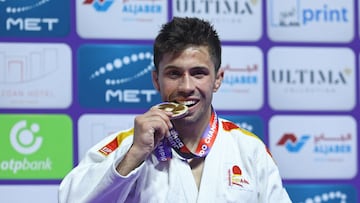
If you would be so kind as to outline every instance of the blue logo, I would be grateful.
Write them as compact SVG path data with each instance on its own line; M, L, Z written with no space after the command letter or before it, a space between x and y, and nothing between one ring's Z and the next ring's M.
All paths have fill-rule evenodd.
M295 135L291 133L286 133L288 134L284 134L282 138L278 141L277 145L281 145L280 146L284 145L286 149L290 152L298 152L302 149L306 142L310 139L310 135L302 135L299 140Z
M78 51L78 65L79 99L81 105L85 107L129 109L130 108L147 108L160 102L161 100L158 92L154 89L151 77L151 73L154 68L153 59L152 46L120 45L82 45Z
M244 85L257 85L258 83L258 75L259 69L257 64L252 64L254 65L247 65L246 67L242 68L233 68L229 66L231 65L225 65L227 66L221 68L227 73L224 75L223 84L227 84L231 86L241 86L244 90Z
M114 0L86 0L82 3L85 4L89 4L93 6L95 10L100 11L98 12L103 12L107 11L112 4L113 4Z
M319 202L324 203L353 203L358 202L357 199L356 189L350 185L330 184L332 185L320 184L301 184L297 185L284 185L293 203L315 203Z
M0 36L25 37L56 37L68 35L70 28L70 0L19 0L15 1L9 0L2 0L0 3L0 11L1 15L0 22Z
M122 7L121 12L135 15L144 14L159 14L163 11L161 4L155 4L157 3L153 0L144 0L140 2L132 1L127 1L125 0L120 3L122 3ZM95 10L99 12L106 12L113 5L114 1L115 0L84 0L83 3L85 5L92 5Z
M273 0L270 2L271 10L271 21L272 26L291 27L297 27L310 25L316 23L350 23L350 14L349 10L345 7L340 7L332 5L326 4L322 4L318 6L314 4L312 7L304 6L300 0Z
M257 136L262 140L264 141L264 126L262 118L258 116L244 116L226 115L227 114L221 115L221 114L219 115L223 118L231 121L238 125L240 127L250 132L251 132Z

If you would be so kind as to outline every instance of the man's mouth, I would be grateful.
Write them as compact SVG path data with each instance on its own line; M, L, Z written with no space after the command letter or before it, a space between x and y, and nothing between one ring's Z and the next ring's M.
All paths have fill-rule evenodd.
M178 101L176 102L184 105L188 107L191 107L195 105L198 101L196 100L189 100L185 101Z

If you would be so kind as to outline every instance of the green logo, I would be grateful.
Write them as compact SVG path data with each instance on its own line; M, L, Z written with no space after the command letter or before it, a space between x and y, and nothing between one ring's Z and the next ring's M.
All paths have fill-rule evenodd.
M73 168L73 153L72 130L72 121L67 115L35 115L7 114L5 115L0 115L0 148L2 153L0 153L0 179L50 179L61 179Z

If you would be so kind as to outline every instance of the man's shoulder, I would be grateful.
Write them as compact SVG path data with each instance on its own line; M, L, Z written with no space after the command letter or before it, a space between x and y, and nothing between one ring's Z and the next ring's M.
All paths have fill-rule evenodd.
M267 154L271 156L271 154L269 150L263 141L258 136L251 132L239 126L233 122L225 119L219 119L221 130L221 135L222 133L221 139L227 139L226 143L230 143L234 144L231 146L236 146L237 149L246 151L247 152L254 151L258 152L262 151L263 153L261 154Z
M230 133L232 135L238 138L243 138L243 137L247 139L248 138L262 141L261 140L258 136L251 132L241 127L232 121L222 118L220 118L219 121L220 125L220 129L224 132Z

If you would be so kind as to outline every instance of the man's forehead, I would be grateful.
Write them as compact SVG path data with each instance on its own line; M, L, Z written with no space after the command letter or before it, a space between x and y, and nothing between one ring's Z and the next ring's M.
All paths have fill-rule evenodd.
M198 54L202 55L203 56L210 57L208 49L204 46L190 46L180 51L176 51L165 53L162 58L160 62L163 61L171 61L177 58L185 56L195 56Z

